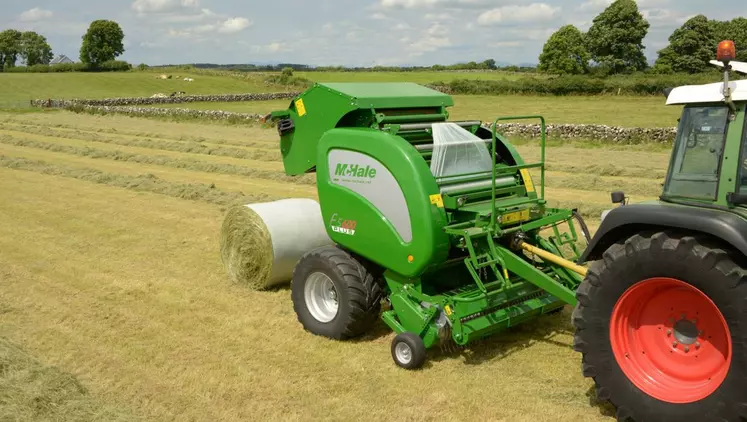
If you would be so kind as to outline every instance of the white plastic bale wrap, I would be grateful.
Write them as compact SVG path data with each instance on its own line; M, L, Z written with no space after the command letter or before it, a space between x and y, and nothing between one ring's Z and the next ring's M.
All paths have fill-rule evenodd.
M433 131L433 151L431 163L431 172L436 177L445 177L468 173L485 172L491 171L492 159L484 140L480 138L458 125L450 123L437 123L432 125Z
M319 247L333 244L326 232L319 204L313 199L298 198L262 203L248 204L228 210L221 232L221 253L223 262L231 278L236 282L262 290L287 283L291 280L294 268L299 259L307 252Z

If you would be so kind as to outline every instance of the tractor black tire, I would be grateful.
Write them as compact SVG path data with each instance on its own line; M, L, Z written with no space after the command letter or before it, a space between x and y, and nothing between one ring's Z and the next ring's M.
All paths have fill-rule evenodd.
M391 346L391 352L393 360L399 367L410 370L415 370L422 367L426 359L427 352L422 338L411 332L402 332L393 339Z
M379 318L383 293L381 283L357 260L345 251L335 246L325 246L306 253L296 265L291 283L291 296L295 313L298 320L306 330L314 334L334 339L341 340L357 337L367 332ZM316 317L313 303L308 303L306 290L313 279L322 277L327 285L333 285L336 297L337 307L334 316L320 319Z
M614 404L618 421L681 421L685 420L712 421L747 421L747 391L744 387L747 371L747 271L739 265L745 259L709 238L671 232L653 232L636 234L609 247L601 259L592 263L587 275L577 291L578 302L573 312L572 320L575 327L574 349L582 354L583 375L594 380L598 400ZM627 373L635 373L629 363L629 355L612 346L613 337L621 344L634 344L624 340L632 337L628 319L621 325L616 325L616 317L623 308L615 306L625 294L646 285L652 279L677 281L676 288L659 297L656 290L649 297L653 300L665 300L665 307L641 305L642 312L666 314L671 303L673 313L680 311L675 307L685 307L686 300L672 300L672 295L687 291L707 306L696 305L692 309L707 309L719 318L693 317L692 323L704 324L694 330L696 337L687 338L687 344L694 344L706 359L715 355L705 355L707 348L731 343L730 362L721 362L718 377L724 381L698 392L688 400L677 398L677 390L667 390L659 395L665 402L640 389ZM661 346L673 356L668 362L681 358L689 365L695 354L688 352L675 323L674 336L663 341ZM651 323L635 325L635 330L651 330L651 345L658 345L659 335L672 335L666 325L680 317L668 316L664 326ZM708 320L716 322L717 330L710 330L717 338L708 341L702 327ZM622 327L628 338L611 333L611 327ZM635 353L636 362L653 358ZM712 381L709 373L701 378L706 385ZM682 316L681 322L690 323L689 317ZM646 347L624 351L639 350L645 355ZM698 364L693 363L693 371L700 370ZM633 318L633 311L623 318ZM717 351L716 358L724 355ZM627 366L620 366L618 359ZM651 352L660 353L652 347Z

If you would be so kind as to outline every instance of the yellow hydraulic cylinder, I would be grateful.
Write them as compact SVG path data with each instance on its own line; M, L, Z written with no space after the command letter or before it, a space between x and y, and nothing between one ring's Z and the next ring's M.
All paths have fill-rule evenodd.
M544 250L528 244L522 241L517 245L528 252L532 253L546 260L554 263L560 266L575 272L585 277L587 273L587 269L585 267L581 266L561 257Z

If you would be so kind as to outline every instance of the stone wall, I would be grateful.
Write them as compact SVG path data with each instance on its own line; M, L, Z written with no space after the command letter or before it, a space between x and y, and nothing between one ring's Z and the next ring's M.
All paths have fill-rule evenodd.
M676 132L676 128L632 128L601 125L567 124L548 124L546 128L548 138L561 139L585 139L627 144L634 143L671 143L674 139ZM146 117L192 117L219 120L233 119L247 121L260 121L265 114L231 112L216 110L200 110L184 108L165 108L126 106L103 106L74 104L65 107L73 111L106 114L123 114ZM504 123L498 125L499 132L508 137L540 138L541 128L539 124ZM487 122L484 127L491 127Z
M102 106L130 106L164 104L174 104L196 102L227 102L250 101L263 101L285 99L289 99L293 98L299 94L298 92L280 92L276 93L255 93L235 94L213 95L176 95L172 97L168 96L140 97L131 97L100 99L74 99L70 100L52 99L37 99L31 101L31 106L38 107L63 108L75 105Z
M616 143L670 143L674 140L676 133L676 128L649 128L619 127L603 125L581 124L547 124L546 129L547 137L558 139L585 139L606 141ZM498 123L498 131L507 136L514 136L536 138L541 136L541 124ZM486 127L492 126L490 122Z
M264 115L251 113L239 113L216 110L201 110L182 108L164 108L148 107L126 106L106 106L84 105L75 104L67 107L68 109L78 112L87 112L97 114L124 114L133 116L150 117L193 117L220 120L234 119L252 121L259 121Z

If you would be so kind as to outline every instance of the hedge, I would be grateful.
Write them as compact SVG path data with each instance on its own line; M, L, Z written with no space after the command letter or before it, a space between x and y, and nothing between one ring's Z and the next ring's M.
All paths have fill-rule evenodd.
M111 72L128 71L132 69L132 65L124 61L113 60L104 62L97 66L90 65L85 63L63 63L51 65L17 66L4 69L5 72L14 73L50 73L73 72Z
M717 72L692 75L651 75L647 74L601 78L586 76L563 76L546 78L526 77L516 80L488 80L458 79L446 82L440 81L429 85L435 89L452 94L468 94L491 95L511 94L560 95L591 95L610 94L617 95L621 94L634 95L662 95L665 88L694 84L712 83L721 81Z

